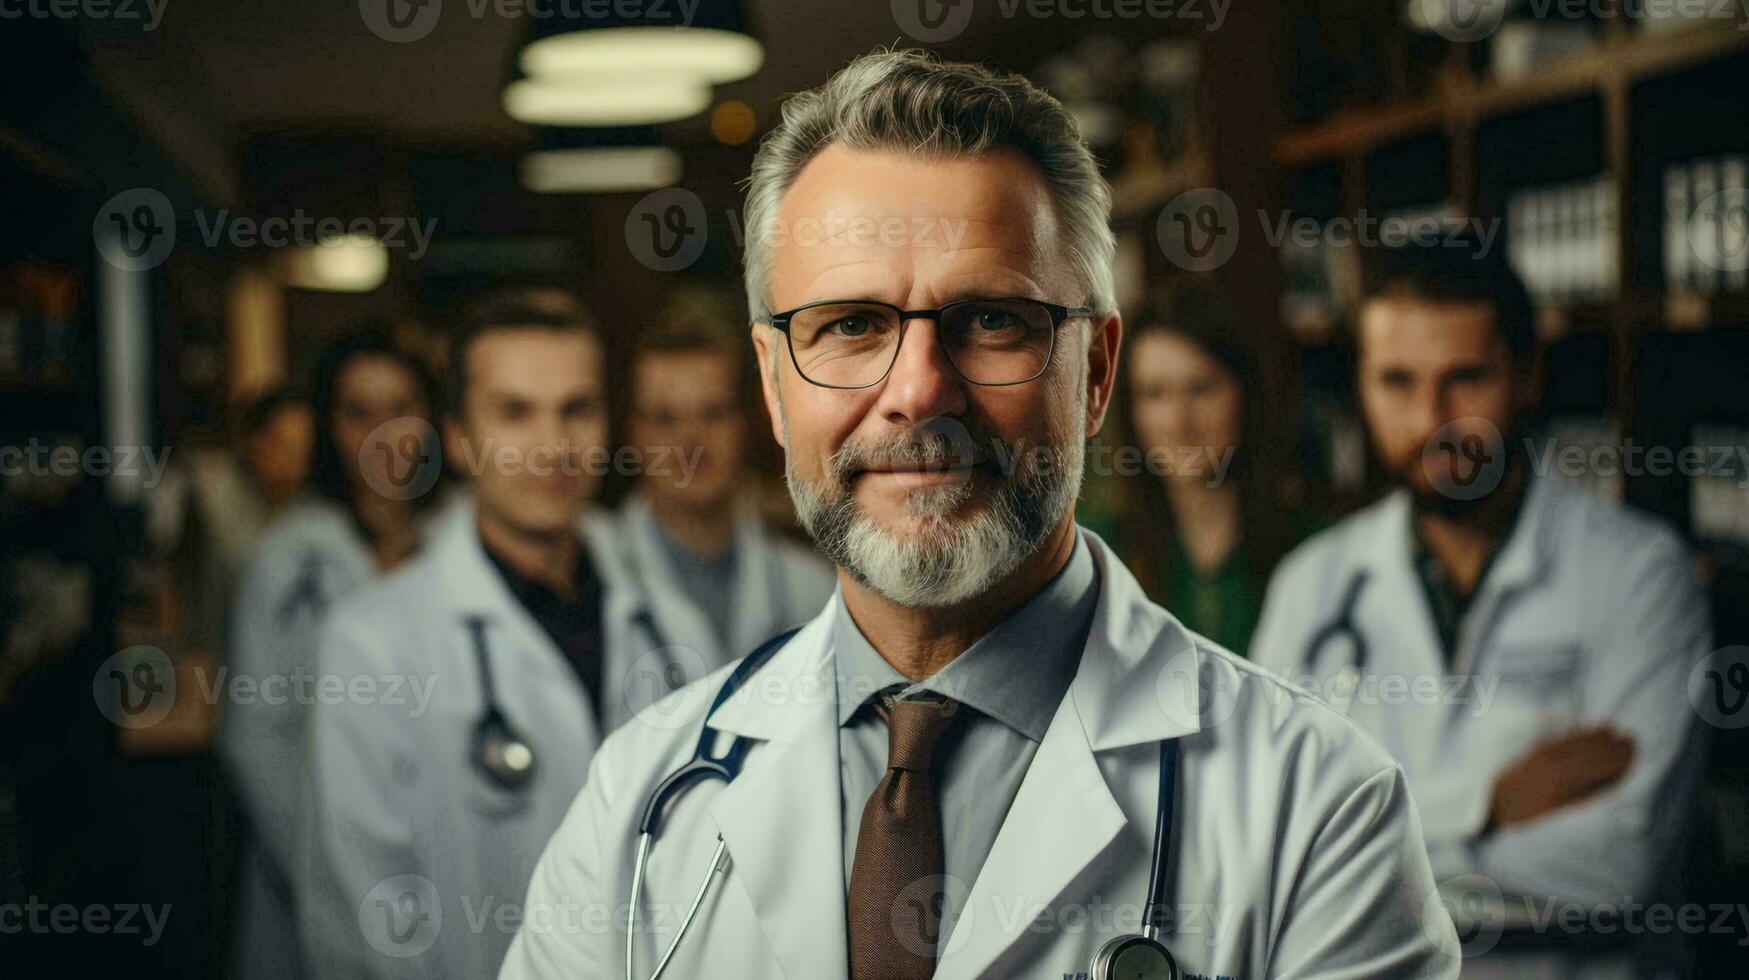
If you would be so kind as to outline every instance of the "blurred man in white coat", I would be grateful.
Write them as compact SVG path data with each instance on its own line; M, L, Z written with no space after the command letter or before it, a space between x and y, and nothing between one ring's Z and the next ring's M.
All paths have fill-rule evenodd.
M633 623L643 602L620 563L613 518L586 509L606 468L608 432L603 349L597 329L580 315L501 308L480 313L453 344L445 459L467 478L472 500L442 526L417 561L333 609L318 641L318 684L309 735L299 919L311 977L473 979L494 974L514 931L519 901L541 849L582 784L593 750L607 731L665 692L676 669Z
M754 649L763 641L810 618L833 590L829 565L810 549L784 538L761 519L757 489L748 461L754 427L739 303L699 286L672 290L657 318L633 338L626 440L641 460L638 488L621 507L622 545L649 603L647 627L659 641L698 661L694 679Z
M1686 551L1672 531L1541 468L1548 458L1537 442L1538 355L1531 301L1501 252L1450 240L1378 252L1357 319L1357 388L1374 447L1401 487L1384 499L1307 542L1284 562L1273 579L1251 651L1254 661L1303 682L1346 710L1402 762L1425 820L1433 867L1470 921L1466 976L1633 977L1657 975L1671 930L1649 933L1623 910L1673 901L1700 768L1700 719L1688 706L1689 675L1710 646L1710 614Z
M1332 711L1190 632L1146 597L1104 543L1072 521L1086 439L1100 427L1112 390L1122 326L1113 306L1108 190L1062 105L1021 79L902 50L860 57L820 89L794 97L756 157L748 205L747 286L763 386L799 516L837 570L838 592L800 632L652 707L602 746L585 790L544 854L501 977L949 978L1199 976L1358 978L1455 976L1451 924L1435 903L1421 832L1399 768L1377 745Z

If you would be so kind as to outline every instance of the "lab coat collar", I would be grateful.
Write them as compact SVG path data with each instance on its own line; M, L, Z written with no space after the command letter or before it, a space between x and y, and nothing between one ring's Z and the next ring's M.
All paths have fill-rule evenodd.
M776 629L771 620L784 599L773 585L773 566L778 560L766 538L767 532L750 499L738 496L733 505L736 517L732 540L736 558L729 643L735 648L726 652L703 651L707 663L715 664L750 651ZM664 626L675 636L695 636L700 643L715 635L703 610L697 607L686 592L659 536L663 533L646 493L637 490L626 498L620 509L628 537L624 547L634 557L633 573L641 578L637 585L651 596L662 595L667 600L653 605L652 613L660 619L681 618Z
M1147 598L1131 573L1096 533L1078 528L1097 570L1100 591L1083 655L1067 696L1074 700L1088 746L1099 752L1200 731L1201 720L1194 706L1203 704L1196 652L1190 634L1175 618ZM764 741L781 741L806 730L812 715L823 705L825 715L837 719L837 692L833 670L832 641L835 611L842 601L837 591L822 610L752 677L740 695L730 699L711 716L710 725L718 731ZM793 697L754 696L749 689L793 692L820 684L825 688Z
M444 594L439 609L460 624L472 616L485 617L494 629L508 630L509 642L491 641L495 656L499 652L526 651L555 665L567 663L564 655L510 589L486 555L477 530L477 505L470 497L435 524L427 556L438 568ZM624 617L624 606L636 599L627 585L623 563L614 544L616 532L610 517L592 507L579 518L578 529L603 587L604 630ZM597 726L603 723L588 710L590 699L576 673L567 667L557 672L574 688L580 710ZM612 692L603 690L600 703L607 708ZM612 662L605 676L614 676Z
M1527 471L1525 498L1507 539L1487 571L1487 578L1479 584L1478 600L1533 584L1543 578L1554 557L1555 510L1560 506L1560 496L1566 491L1559 478ZM1375 572L1374 582L1397 583L1410 590L1417 580L1413 562L1414 537L1413 510L1408 490L1399 488L1377 504L1370 527L1362 536L1349 567L1333 578L1344 582L1353 571L1365 569Z

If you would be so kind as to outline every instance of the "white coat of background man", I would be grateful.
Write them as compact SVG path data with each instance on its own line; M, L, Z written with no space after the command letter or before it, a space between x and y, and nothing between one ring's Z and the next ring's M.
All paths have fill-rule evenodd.
M641 602L618 561L612 516L585 510L604 472L608 431L603 350L598 330L583 316L524 309L489 302L453 342L444 456L466 479L471 498L412 564L333 609L318 642L319 674L341 693L318 691L309 734L300 927L311 976L474 980L494 974L515 930L521 897L541 849L582 784L592 753L605 732L663 692L672 670L631 621Z
M1650 977L1670 929L1651 934L1615 910L1672 901L1698 779L1700 722L1686 696L1689 674L1710 646L1710 616L1687 552L1674 533L1648 517L1606 502L1554 472L1537 473L1538 357L1531 302L1502 253L1468 239L1378 251L1357 319L1357 387L1373 446L1401 489L1302 545L1278 568L1250 651L1255 662L1310 684L1378 738L1403 765L1422 815L1433 866L1455 907L1469 909L1465 976ZM1502 930L1529 931L1523 942L1503 943Z
M707 712L724 671L640 714L598 751L586 788L544 854L501 977L518 980L621 976L655 972L721 843L728 855L664 974L690 978L1081 977L1104 942L1141 926L1166 739L1180 747L1164 934L1186 975L1309 978L1453 977L1455 936L1437 904L1419 825L1398 765L1337 713L1191 633L1146 597L1105 543L1073 522L1085 445L1108 408L1122 327L1113 307L1109 192L1062 105L1019 77L900 50L859 57L821 88L792 98L756 157L747 210L747 281L755 347L797 514L839 571L836 595L718 710ZM636 898L632 882L644 803L660 780L689 761L708 712L712 730L748 739L739 779L700 782L669 803Z
M649 604L650 628L661 646L676 646L697 654L693 679L755 649L763 641L812 617L832 591L833 578L826 562L807 548L782 537L762 521L747 455L753 430L740 304L701 287L672 290L655 320L632 338L627 444L638 450L643 464L637 490L621 507L622 544Z

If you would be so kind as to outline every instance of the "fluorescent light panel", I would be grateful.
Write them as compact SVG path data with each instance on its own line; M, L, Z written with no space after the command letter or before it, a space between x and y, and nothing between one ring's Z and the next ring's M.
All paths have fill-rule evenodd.
M683 164L678 153L666 147L610 147L549 150L533 152L524 157L519 168L522 185L531 191L547 193L607 192L644 190L672 185L680 178Z

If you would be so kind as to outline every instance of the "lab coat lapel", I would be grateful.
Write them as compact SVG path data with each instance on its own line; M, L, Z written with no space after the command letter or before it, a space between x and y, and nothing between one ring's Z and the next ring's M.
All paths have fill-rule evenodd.
M1040 745L966 901L967 912L956 922L934 976L940 980L970 979L982 975L1007 948L1027 933L1028 922L1019 916L1056 900L1124 827L1127 819L1101 774L1072 697L1066 695Z
M1148 600L1127 568L1090 532L1082 532L1098 567L1101 592L1078 671L1039 747L966 901L972 915L960 918L934 974L940 980L980 977L1027 931L1031 923L998 911L1033 910L1049 903L1088 903L1111 882L1078 880L1131 822L1099 766L1097 753L1194 734L1202 728L1202 713L1216 707L1201 686L1200 654L1178 622ZM1157 769L1148 772L1148 799L1157 798ZM1132 818L1147 821L1153 812Z
M1481 638L1492 635L1494 622L1514 595L1538 582L1544 575L1554 552L1553 523L1548 517L1559 502L1554 499L1563 489L1558 477L1530 475L1521 510L1506 541L1485 575L1471 604L1461 636L1455 671L1461 672L1475 671L1481 651Z
M1330 588L1344 590L1352 575L1363 570L1370 576L1355 613L1355 622L1369 644L1368 674L1439 675L1447 671L1428 604L1413 563L1412 513L1407 492L1398 490L1380 504L1374 525L1362 540L1355 566L1332 580ZM1332 617L1339 594L1329 603Z
M728 879L752 905L765 938L787 977L830 977L847 975L845 883L843 873L836 693L832 672L830 605L771 661L739 699L731 699L712 719L718 731L766 740L749 751L742 773L712 801L710 812L727 844L733 865Z
M529 667L543 671L555 683L565 685L573 692L584 731L600 732L584 686L551 639L509 589L480 542L472 505L465 514L443 520L432 543L448 594L445 614L453 616L458 638L467 636L466 619L480 615L488 621L488 642L495 672L511 657L526 658ZM470 669L472 653L467 653Z

